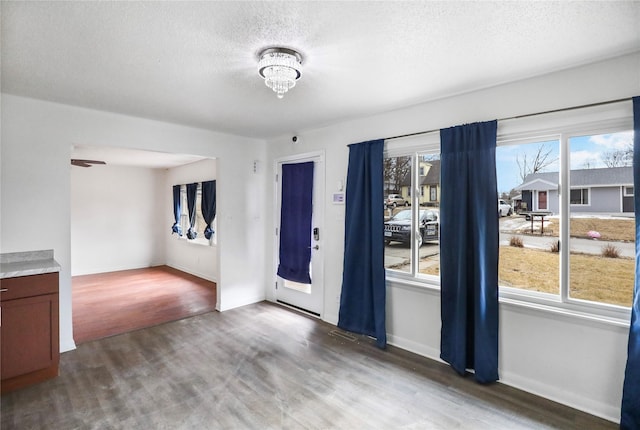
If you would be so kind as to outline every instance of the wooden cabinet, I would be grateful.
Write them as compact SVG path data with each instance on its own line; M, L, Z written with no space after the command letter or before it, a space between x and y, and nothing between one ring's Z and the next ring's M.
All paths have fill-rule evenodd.
M2 279L0 297L1 316L0 335L0 376L1 380L0 387L2 393L15 390L57 376L59 364L59 313L58 290L58 272Z

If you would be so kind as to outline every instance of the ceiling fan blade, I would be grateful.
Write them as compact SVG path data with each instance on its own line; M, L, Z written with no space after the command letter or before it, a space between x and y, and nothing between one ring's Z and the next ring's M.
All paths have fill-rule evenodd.
M98 164L102 165L107 164L103 161L95 160L71 159L71 164L76 166L85 167L90 167L94 164Z

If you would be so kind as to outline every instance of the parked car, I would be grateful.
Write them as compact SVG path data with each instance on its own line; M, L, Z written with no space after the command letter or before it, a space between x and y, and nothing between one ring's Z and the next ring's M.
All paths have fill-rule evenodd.
M411 227L412 209L406 209L401 211L384 223L384 238L387 245L393 241L409 244L411 241ZM428 241L437 241L439 238L439 211L431 209L422 209L419 211L420 217L420 235L418 239L419 246Z
M513 209L510 204L508 204L505 200L501 199L498 199L498 213L499 217L506 216L511 216L513 213Z
M402 197L401 195L397 194L389 194L385 200L385 206L395 208L399 206L409 206L409 202Z

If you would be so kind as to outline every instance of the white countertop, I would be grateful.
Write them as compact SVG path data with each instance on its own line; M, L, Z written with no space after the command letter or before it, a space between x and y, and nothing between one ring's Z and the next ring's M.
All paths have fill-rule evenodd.
M56 272L60 272L60 265L53 259L53 250L43 250L41 251L32 251L0 254L0 279Z

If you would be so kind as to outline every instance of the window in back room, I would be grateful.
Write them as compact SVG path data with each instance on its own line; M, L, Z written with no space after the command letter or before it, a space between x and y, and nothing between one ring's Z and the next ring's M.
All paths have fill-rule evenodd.
M214 233L211 240L206 239L204 233L206 226L201 208L202 196L202 184L199 182L196 194L195 211L196 218L195 221L194 229L197 235L196 238L191 240L187 239L186 233L190 226L188 210L186 186L182 185L181 188L181 208L182 208L180 220L180 224L183 234L180 238L186 240L190 243L209 246L210 245L214 245L217 241L216 233ZM217 232L217 216L212 223L212 229Z

